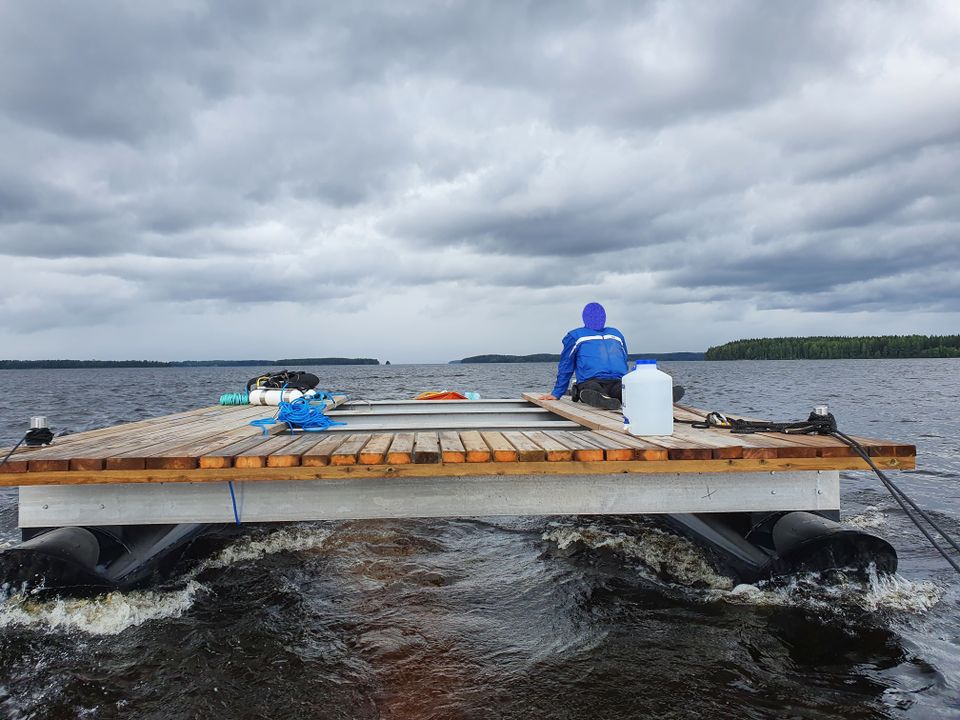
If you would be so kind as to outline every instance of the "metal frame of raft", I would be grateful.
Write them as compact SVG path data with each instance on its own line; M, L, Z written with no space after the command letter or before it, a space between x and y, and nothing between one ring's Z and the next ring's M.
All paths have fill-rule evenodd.
M761 433L737 436L720 429L697 429L678 423L671 437L634 437L624 433L621 415L566 400L543 401L535 394L515 400L346 402L342 395L329 404L328 416L348 423L319 433L290 433L279 423L263 433L248 422L270 417L274 409L257 406L217 406L63 437L47 448L18 450L0 470L0 486L20 487L19 523L27 543L0 554L7 564L19 557L24 568L47 575L82 569L74 584L129 586L149 576L151 559L167 555L217 524L375 518L577 514L664 514L677 529L724 553L745 576L777 567L800 546L830 554L820 564L887 554L886 568L896 567L896 555L886 542L867 534L839 529L839 471L868 469L867 463L834 437ZM877 465L885 469L913 469L915 446L857 438ZM677 419L703 420L704 411L677 405ZM138 553L123 551L144 542ZM129 553L147 560L130 563Z

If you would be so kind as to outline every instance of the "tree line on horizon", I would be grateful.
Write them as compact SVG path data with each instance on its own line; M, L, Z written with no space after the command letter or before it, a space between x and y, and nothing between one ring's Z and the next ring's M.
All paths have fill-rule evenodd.
M706 353L705 360L737 360L746 359L769 360L822 359L936 358L960 357L960 335L885 335L881 336L821 336L742 339L709 348Z
M379 359L357 358L321 357L323 358L301 358L270 360L197 360L175 361L127 360L116 361L102 360L0 360L0 369L65 369L88 368L151 368L174 367L228 367L261 366L271 367L345 365L380 365Z

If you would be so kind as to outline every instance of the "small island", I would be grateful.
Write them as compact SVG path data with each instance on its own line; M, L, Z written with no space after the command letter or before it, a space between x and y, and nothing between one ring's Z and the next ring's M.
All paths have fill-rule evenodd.
M740 360L745 359L768 360L819 359L939 358L949 358L960 357L960 335L931 336L923 335L887 335L883 336L823 336L744 339L709 348L706 353L706 360Z

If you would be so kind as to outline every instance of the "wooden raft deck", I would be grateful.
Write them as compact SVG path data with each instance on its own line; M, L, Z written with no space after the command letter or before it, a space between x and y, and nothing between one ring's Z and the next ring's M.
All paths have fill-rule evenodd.
M273 417L274 408L255 406L224 407L216 406L57 438L49 448L20 448L0 470L0 486L112 484L241 480L305 480L415 476L570 475L625 473L677 473L848 470L868 469L866 463L838 440L821 436L789 436L772 433L736 435L721 429L696 429L678 422L671 437L637 438L624 433L620 413L599 410L566 400L541 401L538 394L525 394L521 400L352 402L330 410L329 417L346 421L347 425L319 433L287 433L285 425L273 425L266 437L250 420ZM916 451L913 445L858 438L880 468L900 470L914 468ZM674 412L678 420L703 419L703 410L677 405Z

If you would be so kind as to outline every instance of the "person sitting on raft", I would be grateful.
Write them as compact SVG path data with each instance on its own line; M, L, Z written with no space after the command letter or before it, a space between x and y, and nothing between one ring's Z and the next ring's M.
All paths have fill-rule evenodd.
M602 305L593 301L585 306L582 313L583 327L570 330L563 339L563 348L559 362L556 384L551 394L541 396L541 399L557 399L566 393L571 376L575 373L577 381L571 389L571 399L604 409L614 410L621 408L622 390L621 378L628 372L626 339L617 328L606 326L606 313Z

